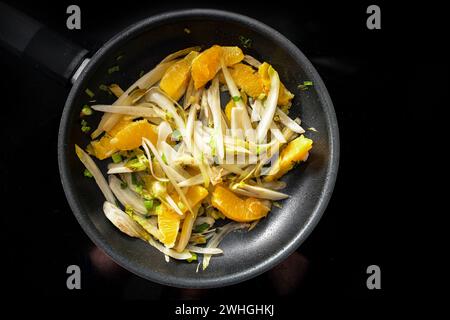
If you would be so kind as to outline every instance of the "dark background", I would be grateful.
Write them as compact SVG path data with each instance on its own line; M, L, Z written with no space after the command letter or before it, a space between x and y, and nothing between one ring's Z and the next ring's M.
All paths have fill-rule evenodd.
M0 86L2 93L1 120L1 138L3 149L0 155L1 192L5 208L1 210L2 286L13 297L21 297L24 293L37 299L72 299L97 298L167 300L190 299L211 299L222 302L301 301L306 298L346 301L381 301L394 299L406 293L419 294L417 286L408 287L408 251L416 242L411 222L416 217L406 204L416 200L408 191L420 174L420 166L410 170L425 154L429 145L422 140L421 126L431 127L448 93L448 51L443 46L449 35L445 22L445 11L434 5L418 6L408 3L398 7L377 2L333 5L308 1L297 1L295 5L277 1L271 4L256 4L232 3L213 5L209 2L188 1L136 2L117 3L96 1L16 2L11 4L93 52L112 36L128 25L153 14L178 8L213 7L238 12L255 18L278 30L298 46L317 68L329 91L337 113L341 140L341 158L338 179L332 199L322 220L309 238L288 260L272 270L247 282L225 288L208 290L187 290L165 287L139 278L115 265L94 246L77 223L66 201L60 182L57 163L57 135L60 116L69 88L60 85L4 50L0 50ZM72 31L66 29L66 7L76 2L82 10L82 30ZM72 264L80 265L82 272L82 290L69 291L66 287L66 267ZM366 9L369 4L380 4L382 15L382 30L366 29ZM366 286L366 268L372 264L380 265L382 274L382 290L368 290ZM422 254L420 244L415 254Z

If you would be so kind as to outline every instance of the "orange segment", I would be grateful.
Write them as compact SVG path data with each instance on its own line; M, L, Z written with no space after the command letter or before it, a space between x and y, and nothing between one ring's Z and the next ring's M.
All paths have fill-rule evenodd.
M191 72L194 83L195 88L198 89L204 86L208 81L212 80L220 68L220 60L223 58L225 66L230 66L235 64L243 60L244 56L242 51L239 47L225 46L227 47L222 47L215 45L210 48L204 51L195 58L192 63L192 68Z
M110 142L111 146L112 146L118 150L131 150L139 147L142 143L142 137L146 137L148 139L153 143L156 144L157 140L157 134L153 126L146 120L141 120L132 122L117 132L113 138Z
M269 182L278 179L294 167L298 162L305 161L308 157L309 151L312 147L313 141L310 139L304 137L302 134L301 136L288 143L288 144L282 151L279 157L269 173L264 180Z
M165 205L166 204L161 204L158 211L158 228L162 235L160 240L166 247L171 248L173 247L176 241L180 225L181 216L179 215L170 208Z
M261 78L257 72L251 67L241 63L235 65L230 69L230 73L235 82L237 86L250 96L254 97L258 97L262 93L264 93L264 87L263 82Z
M216 185L211 198L212 205L225 215L229 219L240 222L248 222L256 220L266 216L270 209L264 205L258 199L249 197L244 200L239 197L227 188L220 185Z
M189 187L185 195L188 202L191 208L193 208L203 200L208 194L208 190L198 185L193 186ZM181 202L181 201L177 193L172 193L171 196L177 204ZM181 210L184 214L185 213L189 210L187 209L189 208L181 206Z
M189 81L191 64L194 58L198 56L198 52L192 51L185 57L168 68L166 72L162 78L159 85L162 90L173 99L177 102L185 92L187 88Z
M220 61L222 50L220 46L215 45L200 54L194 59L192 63L191 70L192 77L194 81L194 86L197 90L202 87L209 81L213 79L220 67Z
M227 66L231 66L237 63L238 63L244 59L244 55L242 51L239 47L235 46L226 46L222 47L222 56L224 60L224 64Z
M270 78L268 72L268 70L270 66L267 62L263 62L265 63L261 64L258 70L258 73L260 76L264 85L264 91L267 95L270 89ZM290 103L294 96L281 82L280 85L278 101L277 105L283 106L287 105Z

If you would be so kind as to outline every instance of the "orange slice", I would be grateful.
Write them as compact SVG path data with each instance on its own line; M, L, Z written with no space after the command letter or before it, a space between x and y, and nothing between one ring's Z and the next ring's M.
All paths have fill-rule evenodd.
M146 120L140 120L138 121L132 122L117 132L113 138L110 142L111 146L112 146L118 150L131 150L139 147L142 143L142 138L145 137L151 141L152 143L156 144L157 140L157 135L156 131L152 125Z
M309 155L309 151L312 147L313 141L310 139L304 137L302 134L301 136L289 142L287 146L283 149L279 157L273 166L271 170L264 180L269 182L275 180L279 178L285 174L295 166L298 162L305 161Z
M177 101L183 96L186 90L189 83L190 73L191 64L194 58L198 56L198 52L192 51L185 57L168 68L161 80L159 85L162 90L173 99Z
M165 205L166 204L161 204L158 211L158 228L161 234L160 240L167 248L172 248L175 244L179 230L180 224L181 216L179 215L170 208Z
M240 222L248 222L256 220L266 216L270 210L267 206L263 205L261 201L255 198L250 197L243 199L239 197L226 187L220 185L216 185L211 198L212 205L225 215L229 219Z

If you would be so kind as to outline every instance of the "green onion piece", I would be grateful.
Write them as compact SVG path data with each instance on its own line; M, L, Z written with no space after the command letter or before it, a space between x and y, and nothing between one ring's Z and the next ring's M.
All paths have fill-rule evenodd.
M145 206L147 210L151 210L152 209L154 204L153 203L153 199L149 200L144 200L144 206Z
M92 115L93 111L88 105L84 105L81 112L83 114L81 115L88 116Z
M81 119L81 126L87 126L88 125L87 121L83 119L82 121Z
M208 229L211 226L207 223L203 223L199 225L198 225L194 228L194 232L197 233L201 233Z
M86 177L92 178L93 176L91 172L87 169L85 169L83 175L84 173L85 178Z
M145 71L141 70L139 74L139 77L142 77L145 73Z
M96 95L88 88L87 89L86 87L85 92L90 98L92 98Z
M172 141L180 141L182 138L181 132L178 129L173 131L171 137Z
M187 28L184 28L184 32L187 34L190 34L191 32L191 30Z
M190 253L192 254L191 258L186 259L187 262L190 262L197 261L197 254L192 252Z
M143 192L143 185L136 185L135 191L139 194L141 195Z
M242 99L241 96L233 96L232 98L234 102L237 102L241 100Z
M124 181L122 181L120 185L121 189L126 189L128 186L128 184Z
M168 164L165 154L163 152L161 159L162 158L163 161L167 166Z
M307 87L313 86L313 82L311 81L304 81L303 84L298 85L298 88L302 90L306 90L309 88Z
M99 87L99 89L105 92L106 92L111 95L112 94L110 90L109 91L109 87L103 84L102 83Z
M122 54L121 54L116 57L116 61L118 61L122 59L123 59L124 55Z
M114 66L108 69L108 74L113 74L111 73L118 72L120 70L119 66L115 65L117 66Z
M240 41L243 47L247 49L251 47L252 43L252 40L241 35L239 38Z
M112 159L115 164L116 162L116 164L121 162L122 160L122 158L120 154L118 153L116 153L112 155Z
M87 126L82 126L81 129L82 132L86 133L90 131L91 129L91 127Z

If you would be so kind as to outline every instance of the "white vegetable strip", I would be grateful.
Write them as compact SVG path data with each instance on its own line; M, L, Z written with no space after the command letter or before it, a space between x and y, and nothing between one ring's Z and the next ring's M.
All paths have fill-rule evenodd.
M257 59L250 55L245 55L244 58L244 62L245 62L250 65L258 69L261 64L261 62L257 60Z
M223 159L224 157L223 133L225 133L221 130L226 128L222 128L222 113L220 103L219 79L217 75L213 80L211 85L208 91L208 102L212 112L213 121L214 125L214 133L215 145L219 159Z
M195 46L193 47L189 47L170 54L163 59L160 63L162 63L174 60L175 59L185 56L191 52L193 51L197 51L197 52L201 50L201 47L199 46Z
M165 199L169 205L175 212L181 216L185 215L183 213L173 199L173 198L169 196L171 195L167 195Z
M144 138L143 137L143 142L147 144L147 145L151 150L154 155L155 159L159 162L161 167L172 184L180 197L184 204L188 209L191 213L193 212L191 207L185 196L184 192L181 190L171 172L166 168L169 167L165 165L158 152L154 145L148 139Z
M298 123L293 120L281 110L282 109L277 108L276 113L279 117L281 123L294 132L301 134L305 132L305 131Z
M202 184L204 180L202 175L200 174L198 174L186 180L179 182L178 185L180 187L185 187Z
M232 222L220 228L219 232L216 233L209 241L206 246L206 248L217 248L220 243L226 235L235 230L243 228L249 227L249 224ZM205 270L208 266L212 255L206 254L203 259L203 270Z
M142 198L134 192L127 187L127 188L122 189L121 185L122 181L115 176L110 174L109 179L109 185L112 191L119 201L124 207L128 205L135 211L140 214L144 215L148 214L146 209Z
M188 259L192 257L192 255L189 251L185 250L181 252L178 252L172 249L167 248L163 245L156 241L152 238L150 237L148 241L151 245L161 252L170 257L179 260L184 260Z
M223 250L219 248L208 248L191 245L188 245L186 249L187 250L191 252L203 254L208 254L212 255L217 254L222 254L223 252Z
M161 143L167 140L168 136L173 132L171 127L168 122L164 121L160 123L160 124L158 127L158 133L157 148L160 149L161 147Z
M192 154L194 154L192 144L192 138L194 130L194 123L196 118L196 114L197 110L196 109L196 105L193 105L190 109L186 126L186 130L183 138L188 148Z
M245 183L239 183L231 186L231 188L234 192L239 193L243 195L258 198L272 200L280 200L285 199L289 197L289 195L269 189L263 187L255 186L250 185Z
M168 62L159 64L153 69L144 75L129 87L112 105L120 105L124 104L129 96L129 93L137 87L142 89L146 89L150 87L159 81L162 77L165 72L175 61ZM92 139L94 139L100 135L103 131L109 131L119 122L123 115L119 114L105 113L102 118L97 128L91 135Z
M144 143L142 143L142 147L143 147L147 157L148 160L149 158L149 161L148 161L151 174L155 179L162 182L166 182L170 180L166 178L164 178L158 177L155 173L153 169L153 167L151 155L149 150L146 144Z
M158 115L152 108L137 106L125 106L105 105L93 105L91 108L97 111L113 113L126 115L130 115L140 117L158 117Z
M103 175L97 166L92 158L81 148L77 145L75 145L76 153L80 160L93 176L97 184L108 202L115 203L115 198Z
M211 227L215 222L214 218L207 216L201 216L203 217L199 217L195 220L194 227L195 227L204 223L206 223Z
M120 162L122 163L112 163L108 164L108 169L107 174L113 174L126 173L130 173L134 171L125 166L125 162Z
M235 102L236 106L235 108L242 108L242 116L241 121L242 125L245 130L244 134L249 141L254 141L254 136L252 132L253 130L250 119L248 114L247 109L242 99L242 98ZM230 91L232 97L241 97L236 85L229 72L228 68L224 64L221 60L221 67L228 87Z
M277 72L270 66L268 72L271 84L268 96L265 102L265 109L260 121L256 130L257 132L257 141L260 143L264 142L269 128L275 114L279 93L280 84L280 80Z
M167 97L157 88L153 87L146 93L145 98L148 102L151 102L156 104L164 110L168 112L169 116L173 118L177 127L179 131L183 134L185 130L185 124L183 120L177 112L176 108L173 102Z
M131 237L135 237L143 239L149 238L149 237L145 230L129 216L112 203L105 201L103 205L103 210L106 217L120 230Z
M273 135L275 139L276 139L281 143L285 143L287 142L282 133L279 129L277 125L272 121L270 125L270 131Z

